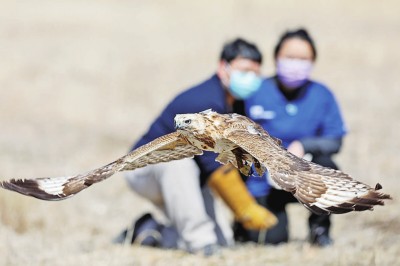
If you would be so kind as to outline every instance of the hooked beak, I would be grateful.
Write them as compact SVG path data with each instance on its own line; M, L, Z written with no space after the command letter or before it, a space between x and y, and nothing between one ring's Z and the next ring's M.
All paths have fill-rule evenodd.
M175 130L177 130L181 128L182 126L182 122L181 124L182 119L179 117L182 115L177 114L174 119L174 124Z

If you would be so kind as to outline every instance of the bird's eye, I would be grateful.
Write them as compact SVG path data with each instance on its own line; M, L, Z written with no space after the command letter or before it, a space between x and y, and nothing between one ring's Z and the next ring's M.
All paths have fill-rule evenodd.
M186 119L188 120L184 120L185 125L186 124L190 124L191 123L191 119Z

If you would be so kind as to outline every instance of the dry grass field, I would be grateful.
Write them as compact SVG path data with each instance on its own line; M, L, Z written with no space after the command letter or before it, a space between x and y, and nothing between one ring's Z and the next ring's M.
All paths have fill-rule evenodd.
M114 246L110 240L137 216L152 209L151 205L129 191L121 173L70 199L59 202L46 202L0 190L0 265L335 265L400 265L400 158L400 118L400 2L395 0L381 1L264 1L260 0L216 1L149 1L41 0L23 1L0 1L0 178L54 176L80 173L107 163L126 153L129 147L147 128L150 122L176 93L208 76L214 71L222 44L236 36L243 36L257 43L265 56L264 75L272 74L272 49L280 34L286 29L302 26L308 28L316 40L319 56L313 76L329 85L339 99L349 130L341 154L336 157L342 169L368 184L382 183L385 192L392 194L394 200L372 212L354 213L332 217L334 246L323 249L311 248L305 240L307 211L297 204L290 207L291 243L275 247L269 246L242 245L223 251L220 256L209 258L177 251L169 251L133 246Z

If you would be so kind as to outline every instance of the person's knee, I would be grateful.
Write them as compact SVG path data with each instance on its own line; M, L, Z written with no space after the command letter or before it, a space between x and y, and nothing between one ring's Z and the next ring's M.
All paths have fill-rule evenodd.
M143 169L137 169L140 171L130 171L125 174L125 178L129 186L136 194L149 200L157 206L161 206L163 203L163 196L158 183L156 179L151 175L150 171L146 171L146 174L142 174L140 170Z
M133 171L129 171L127 172L126 172L124 176L126 181L131 189L135 190L135 188L137 185L137 180L136 176L137 176L135 172Z
M186 182L190 182L194 178L190 179L191 176L195 177L194 179L199 183L200 174L200 170L196 162L192 159L182 159L184 160L171 161L171 162L159 164L155 169L155 175L156 179L158 179L160 183L168 182L169 183Z

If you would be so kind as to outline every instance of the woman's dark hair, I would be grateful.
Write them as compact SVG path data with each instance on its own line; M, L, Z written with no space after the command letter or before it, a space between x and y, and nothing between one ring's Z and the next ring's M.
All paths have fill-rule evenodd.
M274 50L274 58L276 59L279 52L283 43L287 40L293 38L297 38L305 41L309 43L312 49L313 55L313 60L315 61L317 57L317 53L315 45L313 40L308 33L306 29L301 28L296 30L290 31L286 31L280 38Z
M261 64L262 62L262 55L255 44L247 42L246 40L239 38L237 38L237 39L224 45L223 49L221 53L220 59L225 61L229 63L230 62L235 59L239 57L249 59L253 61L257 62Z

